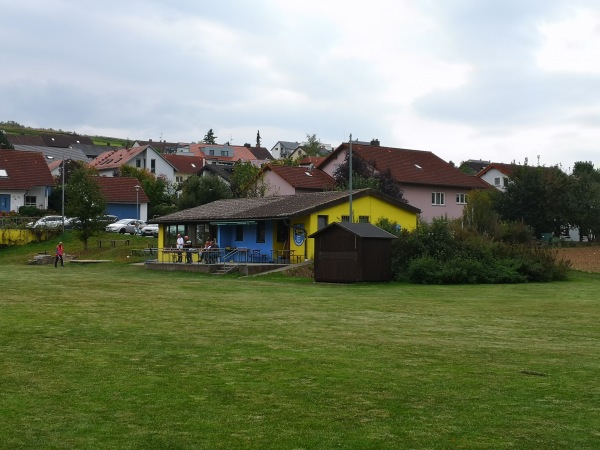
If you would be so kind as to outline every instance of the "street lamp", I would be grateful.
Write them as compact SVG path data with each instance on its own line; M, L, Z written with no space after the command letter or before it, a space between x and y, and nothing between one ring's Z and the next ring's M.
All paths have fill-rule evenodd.
M64 153L63 151L62 160L62 231L64 234L65 230L65 164Z
M61 191L62 197L61 205L62 211L62 231L64 234L65 228L65 205L64 207L65 201L65 162L64 153L63 151L61 165L62 188L62 193ZM55 157L48 155L47 158L52 160Z
M136 219L139 220L140 220L139 201L139 190L141 186L140 185L136 185L135 187L136 191L136 212L137 216Z

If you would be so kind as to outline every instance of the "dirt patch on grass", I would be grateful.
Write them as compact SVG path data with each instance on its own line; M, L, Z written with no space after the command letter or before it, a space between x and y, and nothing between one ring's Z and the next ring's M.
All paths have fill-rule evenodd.
M296 277L301 277L314 278L314 266L313 262L308 264L302 264L298 266L294 266L284 271L285 275Z
M600 273L600 246L577 246L579 247L565 248L561 248L557 249L558 257L571 261L572 268L576 270L587 272Z

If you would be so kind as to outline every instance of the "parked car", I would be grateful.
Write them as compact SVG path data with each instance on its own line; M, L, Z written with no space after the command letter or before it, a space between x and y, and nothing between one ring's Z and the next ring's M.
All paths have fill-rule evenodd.
M108 232L115 232L123 234L126 233L132 234L136 234L136 227L139 231L139 229L146 225L144 221L133 219L122 219L117 221L106 226L105 230Z
M58 229L62 227L63 223L63 216L49 215L51 216L45 216L41 218L34 222L29 222L26 227L33 228L39 228ZM70 219L65 217L64 222L66 229L71 227Z
M99 223L100 222L109 225L107 224L111 224L117 221L118 219L118 217L114 215L104 215L98 218Z
M98 217L97 222L101 224L106 227L109 224L116 222L118 219L118 217L113 215L105 215ZM80 222L79 218L71 218L73 219L69 219L70 228L80 228Z
M141 234L144 236L151 236L158 237L158 228L159 230L158 224L147 224L147 225L141 228Z

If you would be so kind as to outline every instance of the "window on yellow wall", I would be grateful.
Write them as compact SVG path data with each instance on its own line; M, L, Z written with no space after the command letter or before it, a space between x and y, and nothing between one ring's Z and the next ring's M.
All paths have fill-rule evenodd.
M341 222L350 222L350 216L348 215L342 215L341 218Z
M319 230L326 227L328 224L328 216L326 215L318 215L317 220L318 218L318 224L317 229Z
M287 241L288 235L288 228L283 221L278 221L277 224L277 242L281 243L285 243Z
M359 223L370 223L370 219L369 216L359 216Z

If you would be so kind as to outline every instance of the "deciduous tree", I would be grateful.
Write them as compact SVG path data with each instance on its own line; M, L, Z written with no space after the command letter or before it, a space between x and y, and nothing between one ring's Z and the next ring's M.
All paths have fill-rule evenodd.
M70 174L69 181L65 188L65 213L66 215L77 219L74 230L77 236L84 244L84 249L88 249L88 241L91 237L104 228L104 224L98 219L105 214L106 206L106 200L101 193L100 188L96 180L96 170L85 167L81 167Z

